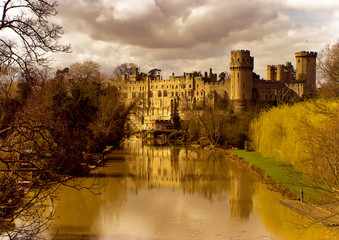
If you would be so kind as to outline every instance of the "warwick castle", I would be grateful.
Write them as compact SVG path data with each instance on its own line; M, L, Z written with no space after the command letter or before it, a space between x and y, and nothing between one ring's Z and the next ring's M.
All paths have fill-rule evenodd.
M253 72L254 59L248 50L231 51L230 72L230 77L223 79L218 79L217 74L214 74L211 68L209 73L185 73L181 76L171 75L168 80L163 80L160 75L152 76L140 72L136 68L134 74L121 76L124 82L124 94L128 101L138 100L138 107L135 114L131 118L131 122L137 130L163 130L171 126L171 114L176 109L182 119L184 118L184 111L196 108L205 104L213 105L216 101L221 99L232 101L237 104L247 102L261 102L276 103L293 101L305 96L314 94L316 90L316 61L317 53L304 51L295 53L296 63L296 70L289 61L284 65L267 65L267 80L260 79L260 76Z

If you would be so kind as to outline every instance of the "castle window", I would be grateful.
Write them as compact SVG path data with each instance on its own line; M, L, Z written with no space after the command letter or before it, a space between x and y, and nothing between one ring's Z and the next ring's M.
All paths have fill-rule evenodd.
M199 93L197 90L197 95L198 97Z
M140 92L142 90L141 86L140 88Z
M191 88L191 84L190 83L189 88Z
M132 92L132 98L136 98L136 93L134 92Z
M167 91L165 89L164 93L164 97L167 97Z
M243 92L243 99L245 99L245 94Z
M153 97L153 92L151 91L149 91L149 97Z
M240 73L237 74L239 80L240 77Z
M174 89L174 85L172 85L172 89Z
M240 58L238 58L238 62L240 62Z
M243 57L243 62L245 62L245 59Z
M197 84L197 89L199 86L199 84Z
M176 85L176 90L178 87L178 85Z
M172 98L174 96L174 92L172 92L171 96L172 94Z
M245 82L243 82L243 88L245 88Z
M158 97L161 97L162 95L162 93L160 89L158 92Z

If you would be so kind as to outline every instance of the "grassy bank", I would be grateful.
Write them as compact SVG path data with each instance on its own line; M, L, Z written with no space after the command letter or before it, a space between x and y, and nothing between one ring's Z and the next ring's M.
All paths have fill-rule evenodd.
M300 194L300 187L303 186L304 198L305 201L315 202L320 199L321 193L312 188L305 187L303 182L307 182L307 177L298 170L291 165L288 165L274 158L261 156L263 154L256 152L249 152L241 150L235 151L229 151L233 154L243 158L247 162L258 167L264 171L269 177L278 183L285 186L293 193L299 198Z

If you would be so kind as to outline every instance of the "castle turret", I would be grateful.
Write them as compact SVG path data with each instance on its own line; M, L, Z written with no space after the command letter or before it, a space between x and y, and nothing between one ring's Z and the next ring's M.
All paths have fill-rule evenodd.
M305 81L306 85L306 89L305 89L304 93L312 93L316 91L316 61L317 53L315 52L311 52L301 51L303 52L299 52L295 53L296 61L296 80L299 81Z
M240 50L236 51L232 51L231 54L230 73L231 71L231 91L230 98L233 100L252 100L253 71L253 67L254 59L250 55L250 51L246 50Z
M285 66L283 65L277 65L276 68L277 68L276 73L276 81L280 81L284 82L286 77L285 72Z
M271 81L275 81L276 79L276 77L275 66L271 65L267 65L267 80Z

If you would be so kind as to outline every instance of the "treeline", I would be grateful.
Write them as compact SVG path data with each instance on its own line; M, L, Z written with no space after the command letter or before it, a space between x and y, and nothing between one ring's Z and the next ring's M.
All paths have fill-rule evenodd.
M248 131L251 120L255 118L261 108L266 106L252 103L248 103L241 107L241 109L236 110L237 108L234 102L219 99L217 102L212 105L205 104L199 110L195 109L185 112L184 121L182 121L181 128L185 131L187 135L185 140L188 142L196 142L204 145L204 142L215 146L224 147L229 147L229 146L241 148L247 147L248 137Z
M252 122L250 128L250 136L255 150L268 156L272 156L287 164L293 165L311 177L312 181L307 183L307 185L317 187L331 193L335 193L338 199L339 181L339 162L338 158L339 128L339 102L338 98L320 98L294 104L295 105L283 105L261 113L259 117Z
M86 153L101 153L107 145L117 146L124 137L127 130L125 126L128 114L133 105L126 106L120 97L120 93L117 88L108 84L107 79L100 71L100 66L95 62L74 63L68 68L56 71L53 77L49 77L45 70L33 69L21 76L17 74L7 81L2 81L1 85L6 91L0 91L0 135L2 143L1 149L3 161L7 159L30 159L35 166L39 161L39 169L43 166L45 170L52 170L62 174L81 174L81 164L86 163ZM3 72L1 78L8 77L9 72Z
M46 205L60 185L64 185L78 189L87 189L94 192L101 192L102 185L94 181L88 185L84 184L81 180L73 177L82 176L89 174L90 166L98 162L97 156L103 152L107 145L118 146L129 131L126 123L129 112L133 107L133 103L127 105L123 100L118 89L108 83L108 78L100 72L100 66L95 62L74 63L68 68L54 72L44 68L32 68L24 72L14 68L3 69L0 73L0 235L3 230L12 239L32 239L41 232L53 216L53 203ZM14 227L17 219L24 223L19 226Z

